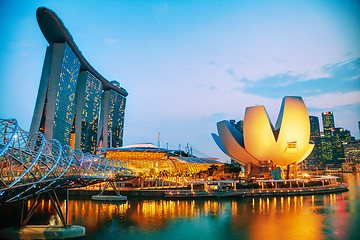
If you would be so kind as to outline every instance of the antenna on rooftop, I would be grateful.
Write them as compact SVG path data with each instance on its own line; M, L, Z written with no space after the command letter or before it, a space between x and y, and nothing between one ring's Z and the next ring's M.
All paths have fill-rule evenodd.
M160 148L160 133L159 131L158 138L158 148Z

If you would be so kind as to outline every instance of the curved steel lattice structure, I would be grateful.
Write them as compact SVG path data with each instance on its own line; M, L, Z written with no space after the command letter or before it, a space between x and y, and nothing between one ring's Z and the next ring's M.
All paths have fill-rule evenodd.
M31 133L25 131L19 127L17 121L13 119L8 120L0 119L0 204L7 202L16 201L57 188L71 188L89 185L105 181L114 181L134 177L133 172L127 168L125 163L118 162L116 167L115 162L99 155L92 155L88 153L83 154L81 150L77 149L73 150L69 145L62 146L56 139L50 140L45 139L43 134L39 132Z

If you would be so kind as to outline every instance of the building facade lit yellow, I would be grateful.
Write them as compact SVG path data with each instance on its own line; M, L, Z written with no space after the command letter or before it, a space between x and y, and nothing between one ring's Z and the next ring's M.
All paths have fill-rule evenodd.
M197 173L208 169L212 165L222 165L224 164L212 158L201 158L190 155L182 151L159 148L151 144L138 144L117 148L102 148L100 149L105 155L107 159L113 159L117 165L127 163L127 167L137 172L158 173L165 170L170 172L185 171L192 173Z
M241 131L236 130L228 121L222 121L217 123L219 136L212 134L215 141L221 150L233 160L243 165L250 163L259 166L264 162L270 161L276 166L284 167L291 164L295 165L304 160L310 154L314 147L314 143L310 139L310 124L308 112L302 98L293 96L288 96L283 98L279 115L275 127L271 122L263 105L247 107L244 115L243 130Z

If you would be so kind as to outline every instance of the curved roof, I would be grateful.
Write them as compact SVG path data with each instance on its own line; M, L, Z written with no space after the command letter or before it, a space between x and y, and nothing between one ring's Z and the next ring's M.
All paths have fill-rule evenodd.
M61 19L52 11L43 7L37 9L36 15L39 26L44 36L49 43L49 44L58 43L67 43L80 61L81 65L80 71L88 71L101 81L103 85L103 89L107 90L111 89L118 93L122 94L124 96L128 95L127 91L123 88L112 84L93 68L85 58L74 41L70 33L64 25Z
M275 130L266 112L265 108L261 105L259 106L247 107L245 112L243 130L240 134L228 121L222 121L217 123L219 136L212 134L215 141L223 152L240 163L243 162L247 163L251 162L256 165L261 161L272 160L275 165L284 166L295 163L296 164L302 161L310 154L314 147L314 143L310 142L310 123L307 109L301 97L289 96L285 96L283 100Z

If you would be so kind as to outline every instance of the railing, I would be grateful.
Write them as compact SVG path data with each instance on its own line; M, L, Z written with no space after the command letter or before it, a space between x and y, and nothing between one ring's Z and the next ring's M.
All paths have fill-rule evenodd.
M168 190L164 192L165 197L171 197L175 198L180 197L221 197L234 196L251 197L274 196L302 195L308 195L324 193L329 193L345 191L348 189L347 185L343 183L336 183L323 186L303 187L284 188L258 189L247 189L225 190L222 189L214 190Z
M32 133L27 132L20 128L16 120L12 119L6 120L0 118L0 204L6 202L20 200L35 194L48 191L57 188L64 188L88 185L98 182L125 176L133 176L134 174L131 170L127 169L126 164L120 163L120 166L115 166L115 162L99 155L92 155L88 153L83 153L78 149L73 150L69 145L62 146L56 139L50 140L45 139L44 135L40 132Z

